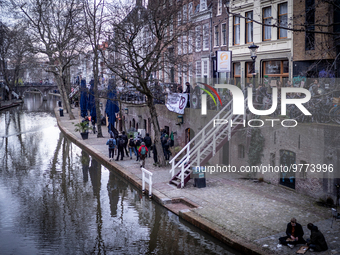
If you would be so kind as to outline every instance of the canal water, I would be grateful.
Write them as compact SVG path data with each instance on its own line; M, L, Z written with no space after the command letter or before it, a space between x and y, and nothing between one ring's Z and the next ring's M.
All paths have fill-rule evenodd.
M92 157L64 137L58 128L53 110L57 103L58 98L51 96L44 102L39 94L25 96L25 103L21 106L0 112L0 254L101 254L238 254L193 226L179 219L179 217L144 196L130 184L103 166Z

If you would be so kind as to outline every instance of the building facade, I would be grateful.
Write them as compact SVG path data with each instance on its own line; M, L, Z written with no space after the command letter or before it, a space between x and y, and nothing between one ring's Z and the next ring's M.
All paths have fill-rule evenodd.
M293 33L289 30L284 28L291 22L293 15L293 0L284 1L277 0L275 1L230 1L229 11L231 15L229 17L229 48L232 52L233 72L232 76L236 79L236 83L243 87L247 84L253 82L252 79L255 70L257 82L261 82L264 77L268 83L274 85L280 82L284 84L287 79L291 79L293 75ZM253 62L250 56L250 52L248 47L253 44L258 46L256 62L254 71Z

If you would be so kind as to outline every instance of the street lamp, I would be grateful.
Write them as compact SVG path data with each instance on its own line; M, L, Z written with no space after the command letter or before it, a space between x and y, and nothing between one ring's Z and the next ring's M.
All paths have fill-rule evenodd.
M253 44L248 47L250 51L250 55L252 60L253 60L253 69L252 67L253 71L252 69L253 79L253 84L255 81L255 77L256 73L255 72L255 64L257 56L257 49L260 47L258 46L253 43Z

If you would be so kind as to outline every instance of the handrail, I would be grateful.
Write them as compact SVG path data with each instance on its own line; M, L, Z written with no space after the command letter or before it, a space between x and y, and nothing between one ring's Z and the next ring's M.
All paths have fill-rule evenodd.
M185 151L188 146L195 141L196 137L198 137L206 128L206 127L212 123L220 113L221 112L225 110L232 102L232 99L228 104L219 111L219 113L218 113L214 116L215 117L211 119L201 131L196 135L195 136L185 147L183 147L181 151L177 153L177 154L173 159L168 162L171 163L181 154L181 153Z
M205 139L206 137L208 141L210 137L212 135L217 131L216 130L210 129L205 135ZM191 147L191 154L195 154L198 148L201 144L200 143L196 143L192 149ZM183 160L174 165L173 164L173 168L181 167L182 164L186 163L186 160L183 161ZM223 115L222 119L228 117L226 116L230 116L232 110L230 110L224 115ZM202 139L199 134L201 133L198 133L191 142L199 139ZM211 123L212 125L211 120L205 127L205 128L200 131L202 131L206 129ZM223 129L223 125L219 125L221 126L217 127L217 130ZM219 115L220 115L223 110L221 110L215 117ZM180 152L174 157L175 159L179 154L180 156ZM241 115L239 115L235 117L237 118ZM215 118L211 119L214 120ZM171 160L170 162L172 163Z
M200 149L204 143L203 138L204 134L204 140L209 141L211 137L216 142L224 133L225 125L219 125L218 127L214 126L210 127L207 133L205 133L209 126L213 124L214 120L219 119L228 119L228 130L229 128L228 136L230 139L231 132L235 129L238 124L231 128L231 120L235 120L239 118L242 114L234 116L232 114L232 108L225 113L222 117L219 115L223 114L232 103L232 100L218 112L204 127L183 149L179 152L174 157L169 163L172 163L172 167L170 171L172 178L174 175L174 170L179 167L182 169L180 174L182 180L184 173L182 172L188 169L189 165L185 166L190 160L190 155L195 155L199 152L200 155L205 153L212 146L214 152L214 145L216 150L216 144L207 144L201 152ZM175 159L185 151L186 150L188 151L179 162L175 165ZM190 147L196 140L200 141L191 148ZM193 162L197 160L197 156L193 156ZM247 97L244 101L245 109L246 107L246 103ZM243 121L245 121L245 114L243 114ZM216 132L218 134L216 137Z

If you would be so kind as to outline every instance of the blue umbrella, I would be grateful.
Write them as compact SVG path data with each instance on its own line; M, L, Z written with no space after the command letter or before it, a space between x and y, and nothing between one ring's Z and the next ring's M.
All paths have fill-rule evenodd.
M90 84L91 86L89 91L88 106L88 110L90 111L91 121L97 122L96 111L95 103L94 90L94 81L92 80L91 79Z
M116 95L117 93L114 85L114 81L112 80L113 79L109 80L108 92L107 94L108 100L107 100L105 112L108 116L108 123L109 121L108 129L110 131L108 132L116 130L114 129L116 118L116 113L119 112L119 108L118 104L116 100Z
M81 93L80 99L80 103L81 115L83 118L88 115L87 110L87 95L86 80L81 80L80 95Z

